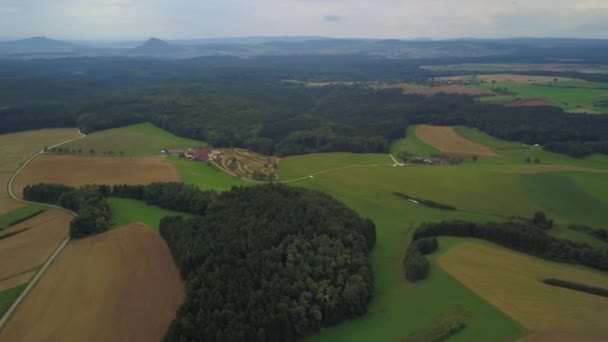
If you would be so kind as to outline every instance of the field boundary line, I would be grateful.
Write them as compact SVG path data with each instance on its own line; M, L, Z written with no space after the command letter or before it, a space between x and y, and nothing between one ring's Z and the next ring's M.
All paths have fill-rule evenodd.
M70 240L69 233L68 235L49 257L42 267L36 274L19 296L0 319L0 331L1 331L25 298L35 286L50 266L65 247ZM12 188L14 181L20 172L32 161L39 155L44 154L44 150L34 153L34 154L21 165L13 174L7 184L8 192L9 196L14 200L22 203L39 205L51 208L62 210L72 216L77 216L77 213L59 206L49 204L33 202L22 199L16 196L13 191ZM59 143L47 148L53 148L87 137L79 130L80 137Z

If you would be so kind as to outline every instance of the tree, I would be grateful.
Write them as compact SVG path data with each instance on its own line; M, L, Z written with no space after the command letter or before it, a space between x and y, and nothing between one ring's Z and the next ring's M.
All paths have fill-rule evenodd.
M478 157L477 156L473 156L472 159L475 163L476 162L478 161Z
M48 146L45 145L44 150L42 150L46 153L48 150Z
M538 164L542 163L541 162L540 158L536 157L538 158L535 158L534 163Z
M90 149L89 152L89 154L94 155L95 155L96 151L94 149Z
M530 157L526 157L525 162L527 163L531 163L532 161Z

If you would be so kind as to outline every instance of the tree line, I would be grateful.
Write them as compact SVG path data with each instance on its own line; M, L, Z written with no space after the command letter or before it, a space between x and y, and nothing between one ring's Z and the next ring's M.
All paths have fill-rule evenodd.
M43 184L41 183L30 186L26 186L23 191L23 196L25 200L58 205L78 213L70 223L70 238L80 238L100 233L109 230L111 223L111 214L109 205L106 198L99 190L99 186L85 186L78 188L57 184Z
M430 237L448 236L480 238L498 244L508 248L553 261L577 264L601 270L608 271L608 250L573 241L555 238L547 234L544 229L527 223L516 221L510 221L502 223L491 222L483 224L461 221L451 221L438 223L424 224L415 231L414 240L418 240Z

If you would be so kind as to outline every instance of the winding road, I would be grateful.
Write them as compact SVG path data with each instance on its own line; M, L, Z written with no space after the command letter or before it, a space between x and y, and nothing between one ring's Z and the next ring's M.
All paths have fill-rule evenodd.
M69 234L60 245L55 250L36 274L12 305L0 319L0 330L2 330L10 318L24 299L37 283L48 268L68 243L70 239ZM21 171L33 160L45 151L41 151L34 154L19 167L13 174L7 184L8 193L11 198L16 201L27 204L33 204L61 210L73 216L78 216L75 212L66 209L55 205L33 202L22 199L15 195L13 189L13 185L14 181ZM73 139L48 147L49 149L63 145L78 140L82 139L87 136L79 131L80 137Z

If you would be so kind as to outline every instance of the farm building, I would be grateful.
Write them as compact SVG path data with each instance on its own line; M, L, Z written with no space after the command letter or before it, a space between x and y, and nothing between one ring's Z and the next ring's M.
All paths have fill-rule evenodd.
M178 155L183 154L187 151L184 149L171 149L164 151L166 154L171 155Z
M199 149L193 151L187 155L188 159L206 162L215 160L219 159L220 151L215 150Z

